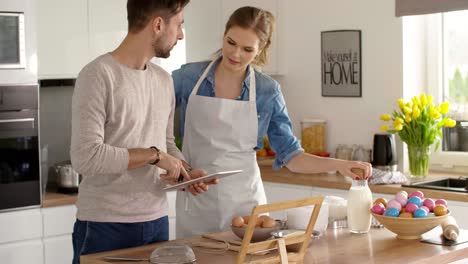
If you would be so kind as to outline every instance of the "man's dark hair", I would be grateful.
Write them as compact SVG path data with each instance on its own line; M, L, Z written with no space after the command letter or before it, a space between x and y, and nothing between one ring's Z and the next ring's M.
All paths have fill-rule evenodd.
M131 32L136 33L142 30L153 17L159 16L163 18L165 22L169 22L170 18L178 13L187 5L190 0L128 0L127 4L127 8L128 30Z

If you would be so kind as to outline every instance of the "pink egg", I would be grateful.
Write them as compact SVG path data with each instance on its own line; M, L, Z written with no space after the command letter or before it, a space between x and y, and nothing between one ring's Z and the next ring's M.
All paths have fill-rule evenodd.
M393 199L391 200L387 203L387 209L390 208L395 208L399 210L400 212L402 207L400 203L401 202L396 201L398 200Z
M420 209L422 209L426 211L428 214L430 212L429 208L425 206L421 206Z
M448 207L448 204L446 200L444 199L439 199L435 201L435 205L441 204L446 206L444 207Z
M403 190L399 192L396 194L400 193L406 197L407 199L408 197L408 193L405 191Z
M385 210L385 206L381 203L377 203L373 205L372 209L371 209L373 213L375 213L381 215L383 214Z
M405 208L406 212L408 212L412 214L413 214L413 213L417 208L418 210L418 206L416 204L412 203L408 204L407 204Z
M432 212L435 205L435 204L434 200L430 198L427 198L423 200L423 206L427 207L429 210L429 212Z
M421 198L422 199L424 199L424 194L420 191L415 191L411 193L408 197L409 198L414 197L412 196L417 196Z
M406 206L407 202L408 199L406 198L408 197L403 194L403 193L400 192L395 195L395 200L396 200L400 203L402 207Z

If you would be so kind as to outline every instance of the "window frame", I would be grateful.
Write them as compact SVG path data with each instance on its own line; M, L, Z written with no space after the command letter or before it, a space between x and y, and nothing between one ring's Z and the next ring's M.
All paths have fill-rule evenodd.
M426 48L425 52L426 56L426 78L428 93L433 95L433 100L438 103L442 102L444 90L447 87L448 83L444 75L444 66L446 62L444 36L444 13L426 15L426 23L425 32L426 38L425 42ZM433 151L431 158L430 169L454 172L468 172L468 152L442 151L442 141L439 148L437 151Z

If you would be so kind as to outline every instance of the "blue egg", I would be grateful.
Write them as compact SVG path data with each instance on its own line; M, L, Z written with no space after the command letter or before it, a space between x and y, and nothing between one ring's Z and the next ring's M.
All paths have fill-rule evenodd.
M414 197L409 198L407 202L407 204L408 204L412 203L418 205L416 206L420 207L422 203L421 198L417 196L412 196Z
M415 210L413 214L414 217L417 218L424 218L428 216L426 215L428 215L426 210L420 208L416 210Z
M384 214L386 215L384 216L394 217L398 217L400 213L398 209L396 208L388 208L390 209L386 210Z

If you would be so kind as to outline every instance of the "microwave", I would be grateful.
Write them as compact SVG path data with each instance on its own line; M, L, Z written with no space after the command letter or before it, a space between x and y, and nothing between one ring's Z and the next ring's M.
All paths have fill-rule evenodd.
M25 35L24 13L20 12L4 12L0 11L0 69L24 69L26 66Z

